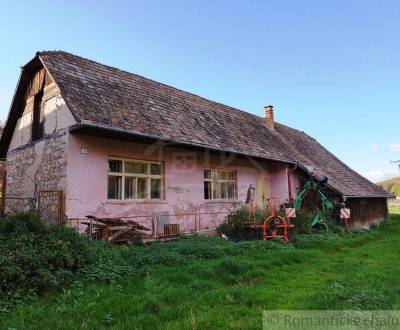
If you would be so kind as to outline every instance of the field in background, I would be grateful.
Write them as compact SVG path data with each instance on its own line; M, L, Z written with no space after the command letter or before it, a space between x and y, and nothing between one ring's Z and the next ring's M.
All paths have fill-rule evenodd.
M360 231L340 236L311 235L297 242L295 247L290 246L273 250L254 248L250 242L233 247L234 243L214 238L201 238L201 244L194 238L141 249L148 249L141 259L135 261L146 273L139 276L134 275L110 284L94 284L87 286L78 285L61 293L55 293L42 298L34 304L22 306L7 314L1 315L0 328L33 329L155 329L159 328L176 329L208 329L223 328L246 329L262 328L262 309L400 309L400 283L397 278L400 271L400 215L392 215L389 222L370 232ZM112 270L105 265L104 271L112 277Z
M391 179L379 182L376 184L386 191L394 194L400 197L400 177L396 177Z
M400 200L396 200L398 201L389 201L389 212L392 213L400 213Z

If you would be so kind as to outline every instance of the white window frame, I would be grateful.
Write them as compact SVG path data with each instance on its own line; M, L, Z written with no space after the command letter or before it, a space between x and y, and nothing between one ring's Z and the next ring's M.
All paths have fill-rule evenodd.
M117 161L121 161L121 166L122 172L112 172L107 169L107 200L110 201L159 201L164 199L164 166L163 162L159 161L152 161L137 159L122 158L118 157L109 156L107 160L107 167L109 166L108 163L113 160ZM147 187L146 198L125 198L125 177L138 178L146 178ZM122 177L121 188L121 199L112 199L108 198L108 177L113 176ZM137 163L146 164L148 167L148 174L132 173L125 173L125 163ZM151 198L151 179L160 179L160 198ZM160 165L160 174L150 174L151 167L149 165L154 164ZM136 181L136 188L137 186L137 179ZM137 187L136 190L137 193Z
M237 179L237 170L233 169L210 168L204 168L203 173L203 197L205 201L237 201L238 197L238 191L237 186L238 188ZM213 193L213 189L215 184L219 185L221 182L230 183L234 183L234 189L235 189L233 198L229 198L228 195L228 183L226 186L226 198L214 198ZM226 179L213 179L213 172L224 172L229 173L227 172L233 173L234 177L233 181L227 177ZM211 182L211 184L210 199L206 199L204 195L204 182ZM210 172L210 178L204 178L204 171L208 170L211 171ZM219 191L219 196L221 195Z

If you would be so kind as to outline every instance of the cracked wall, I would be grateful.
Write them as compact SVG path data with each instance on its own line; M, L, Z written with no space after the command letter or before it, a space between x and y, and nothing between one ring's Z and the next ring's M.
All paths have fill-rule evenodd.
M66 190L67 145L68 139L68 127L76 123L64 100L61 96L59 89L53 82L44 88L41 109L44 118L43 125L43 138L33 142L32 141L33 95L28 98L23 112L16 125L7 154L6 160L7 166L6 199L6 211L19 210L22 208L22 204L26 204L26 200L24 201L12 198L33 198L36 192L43 190Z

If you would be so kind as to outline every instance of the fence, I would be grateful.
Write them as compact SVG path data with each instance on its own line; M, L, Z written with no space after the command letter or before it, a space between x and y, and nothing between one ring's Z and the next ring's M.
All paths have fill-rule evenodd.
M65 219L65 196L63 191L53 191L47 190L49 191L39 191L38 196L37 205L37 209L39 214L44 221L49 224L59 224L64 223Z
M96 218L92 217L86 218L76 218L68 220L69 226L76 228L81 232L85 232L94 239L105 239L110 240L109 231L104 236L104 232L99 232L96 228L101 225L104 229L105 224L115 224L115 230L121 230L121 236L118 240L123 241L129 239L123 235L121 223L130 224L131 228L139 226L146 229L136 230L142 234L144 238L163 238L172 237L181 234L212 231L222 223L225 218L231 211L227 210L218 212L200 212L173 214L165 213L167 212L154 213L150 215L140 215L127 217L101 218ZM129 233L127 227L125 233Z
M39 191L36 198L27 198L7 196L2 194L0 197L0 215L3 216L7 214L26 212L30 210L35 209L44 221L48 224L60 224L65 222L65 196L63 191Z

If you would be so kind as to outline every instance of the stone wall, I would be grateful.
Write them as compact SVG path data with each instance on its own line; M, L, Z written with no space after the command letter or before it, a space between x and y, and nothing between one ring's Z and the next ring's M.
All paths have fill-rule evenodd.
M37 143L29 144L11 151L7 155L7 171L6 194L6 213L21 208L25 201L12 198L22 198L26 199L35 197L35 191L38 192L42 190L66 190L67 145L68 137L68 132L64 130L48 136L42 140L38 141Z

